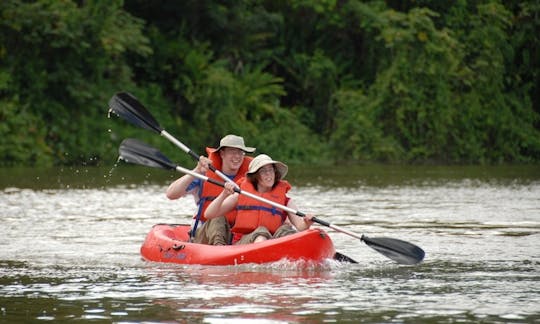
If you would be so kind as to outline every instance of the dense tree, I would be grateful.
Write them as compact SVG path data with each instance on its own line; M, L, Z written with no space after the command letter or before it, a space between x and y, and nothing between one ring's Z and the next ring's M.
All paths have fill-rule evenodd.
M423 1L296 0L184 1L142 0L110 1L7 0L0 2L0 164L9 165L94 164L115 159L118 142L126 136L141 137L181 160L189 158L146 132L106 117L108 99L119 90L131 91L166 128L200 153L206 145L214 145L225 133L239 133L261 151L291 162L374 161L425 163L491 163L540 161L539 37L540 33L540 4L534 2L483 0Z
M151 51L146 38L141 32L142 21L122 10L122 1L92 1L79 7L74 1L57 1L53 0L32 2L7 0L0 3L0 54L1 58L0 75L1 107L0 120L3 126L0 130L2 161L4 165L21 164L78 163L91 161L104 155L110 147L110 139L105 127L106 105L111 90L120 86L134 87L130 68L122 57L125 52L132 51L141 55L149 55Z

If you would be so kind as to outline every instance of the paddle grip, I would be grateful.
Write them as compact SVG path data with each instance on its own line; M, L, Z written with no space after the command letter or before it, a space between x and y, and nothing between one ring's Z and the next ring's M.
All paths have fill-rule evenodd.
M217 180L211 178L207 178L207 180L205 180L215 185L219 186L224 187L224 183Z
M199 161L200 159L200 157L194 151L190 150L187 153L192 156L195 160ZM211 164L208 164L208 168L215 173L216 173L220 172ZM221 185L218 183L213 183L219 185Z
M312 221L315 222L324 226L330 227L331 224L323 220L321 220L315 217L314 218L313 216Z
M220 186L224 188L225 188L225 183L211 178L205 177L205 180L215 185ZM236 187L234 189L235 192L240 194L243 193L240 188Z

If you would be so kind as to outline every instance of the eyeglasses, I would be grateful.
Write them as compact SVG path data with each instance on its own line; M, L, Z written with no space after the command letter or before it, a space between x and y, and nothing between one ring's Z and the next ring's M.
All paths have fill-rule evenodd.
M222 150L227 154L232 155L237 155L244 156L245 154L245 152L239 149L231 148L226 148Z
M275 171L273 166L269 166L271 167L266 167L260 168L258 172L261 174L267 174L274 173Z

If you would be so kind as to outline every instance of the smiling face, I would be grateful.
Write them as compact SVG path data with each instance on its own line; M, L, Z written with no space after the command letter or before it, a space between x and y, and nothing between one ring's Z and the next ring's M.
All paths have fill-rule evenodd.
M222 172L228 175L234 175L237 173L241 166L244 158L245 152L239 149L230 147L224 147L219 151L222 161Z
M273 164L269 164L260 168L257 172L257 190L261 192L265 192L266 191L271 190L275 182L275 169Z

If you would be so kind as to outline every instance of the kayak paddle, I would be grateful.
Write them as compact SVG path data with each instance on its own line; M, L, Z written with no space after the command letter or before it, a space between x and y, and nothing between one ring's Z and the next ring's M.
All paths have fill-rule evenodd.
M386 237L370 238L365 235L359 235L319 219L313 216L312 221L358 239L362 241L373 249L400 264L412 265L420 262L424 259L425 253L421 248L411 243L402 240ZM179 171L181 172L211 183L218 186L224 187L225 183L208 177L193 171L174 164L164 155L156 149L146 144L134 139L125 139L121 144L119 148L119 153L121 158L128 162L147 166ZM306 214L275 202L242 190L237 187L233 190L238 193L268 204L285 211L293 213L303 218ZM335 259L339 259L338 255Z
M156 120L150 113L132 94L125 92L119 92L112 96L108 104L110 109L108 113L112 112L118 116L135 125L154 132L166 138L185 152L192 156L195 160L199 161L200 157L188 147L162 128ZM235 183L220 171L210 164L208 168L226 181Z

